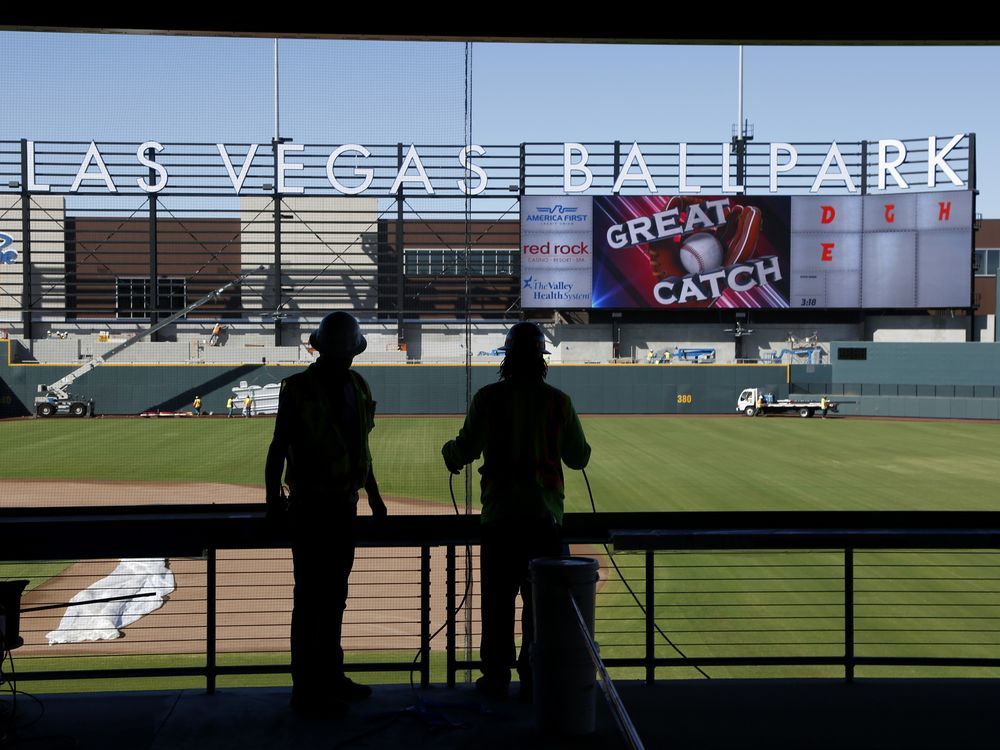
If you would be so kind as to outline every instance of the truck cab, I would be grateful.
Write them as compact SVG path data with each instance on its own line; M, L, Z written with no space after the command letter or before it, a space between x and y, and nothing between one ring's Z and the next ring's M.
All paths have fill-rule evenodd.
M756 412L757 402L759 395L759 389L755 388L747 388L742 391L739 396L736 411L745 413L748 416L753 416Z

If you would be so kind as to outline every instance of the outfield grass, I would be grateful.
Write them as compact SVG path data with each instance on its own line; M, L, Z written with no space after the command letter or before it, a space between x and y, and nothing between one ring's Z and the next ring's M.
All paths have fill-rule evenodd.
M702 510L1000 510L996 479L1000 474L1000 425L988 423L882 421L853 419L583 417L584 427L594 452L588 472L599 511ZM761 551L741 553L665 553L657 555L656 614L663 631L688 655L838 655L843 652L842 551L786 552ZM273 420L257 418L249 420L20 420L0 423L0 437L6 449L0 479L56 479L101 481L210 482L260 485ZM859 552L855 561L857 655L1000 657L1000 553L916 552ZM448 477L440 461L439 446L457 432L461 418L381 418L371 441L384 494L448 503ZM642 617L623 584L612 575L599 597L598 639L606 656L642 656ZM839 668L715 668L707 670L712 676L840 675ZM893 668L891 675L1000 676L1000 670ZM567 510L590 510L581 474L567 470ZM641 555L617 557L640 599L644 596ZM284 684L281 677L238 677L233 684ZM15 578L28 571L11 562L0 569L0 577ZM33 585L65 564L53 562L51 570L30 569ZM657 635L657 654L668 657L674 650ZM663 670L665 676L694 677L693 669ZM142 657L152 663L177 663L178 656ZM624 670L619 676L641 678L642 670ZM858 674L887 674L886 670L866 668ZM73 659L54 658L64 669Z
M0 561L0 580L21 580L26 579L30 582L23 591L29 592L51 578L59 574L72 565L76 561L42 561L22 562Z
M776 418L762 419L583 417L584 426L593 451L589 474L599 511L690 510L795 510L1000 509L995 482L1000 473L1000 425L989 423L878 421L873 420ZM263 464L274 421L259 419L150 420L132 419L62 420L19 420L0 423L0 440L6 449L0 479L51 479L115 481L263 483ZM371 439L376 468L384 494L438 502L448 502L448 477L440 458L440 446L457 432L461 418L381 418ZM567 470L567 510L590 510L581 473Z

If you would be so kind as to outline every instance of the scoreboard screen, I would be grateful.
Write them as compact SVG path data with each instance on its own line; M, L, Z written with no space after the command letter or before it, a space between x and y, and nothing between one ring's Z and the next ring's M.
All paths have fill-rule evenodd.
M522 308L598 308L623 309L712 308L956 308L970 305L973 219L973 199L969 190L873 196L706 196L696 195L523 197L521 208Z

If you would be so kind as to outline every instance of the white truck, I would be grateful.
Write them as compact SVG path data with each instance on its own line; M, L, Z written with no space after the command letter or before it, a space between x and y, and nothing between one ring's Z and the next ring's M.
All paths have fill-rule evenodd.
M764 408L761 415L795 412L802 418L812 417L815 412L822 410L822 403L820 399L806 400L774 399L771 393L762 393L759 388L746 388L739 395L736 410L750 417L756 416L758 412L757 402L762 396L764 400ZM832 412L837 412L839 404L848 402L827 399L827 409Z

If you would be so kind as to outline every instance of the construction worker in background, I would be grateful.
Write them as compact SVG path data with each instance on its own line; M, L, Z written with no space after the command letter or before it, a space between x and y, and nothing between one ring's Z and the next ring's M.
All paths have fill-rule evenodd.
M654 363L655 358L655 354L654 350L650 347L647 354L647 363L650 364Z
M764 416L765 408L765 400L762 394L759 393L756 405L756 416Z
M197 416L202 416L202 401L199 395L196 395L193 401L193 405L195 412Z
M231 418L233 416L234 406L234 400L232 396L229 396L226 403L227 413L227 418Z
M499 381L476 392L459 435L441 448L447 469L454 474L483 454L481 534L482 627L481 650L483 676L476 681L477 690L491 698L506 698L515 658L514 628L515 598L520 590L522 598L522 649L516 660L522 699L531 699L532 678L528 656L533 637L532 597L529 579L529 562L536 557L561 555L564 486L561 462L576 470L586 467L591 451L569 396L544 382L547 372L544 337L538 325L524 321L513 326L507 334Z
M244 398L243 407L243 416L246 418L252 416L252 410L253 400L252 396L248 393Z
M310 338L310 344L321 356L304 371L282 381L275 427L265 466L266 500L269 520L286 524L290 534L295 582L291 631L292 708L297 712L315 715L340 715L347 711L347 701L369 698L372 689L354 682L345 675L341 633L348 592L348 580L355 557L354 525L357 513L358 491L364 487L372 514L381 520L387 513L374 473L367 436L374 427L375 402L367 382L351 366L354 357L366 349L367 343L356 320L349 313L339 311L326 316ZM290 492L286 506L281 481L282 469Z
M223 329L221 322L217 322L213 328L212 331L209 342L209 346L218 346L220 337Z
M829 406L829 402L825 394L821 399L820 405L821 407L821 413L823 420L827 417Z

